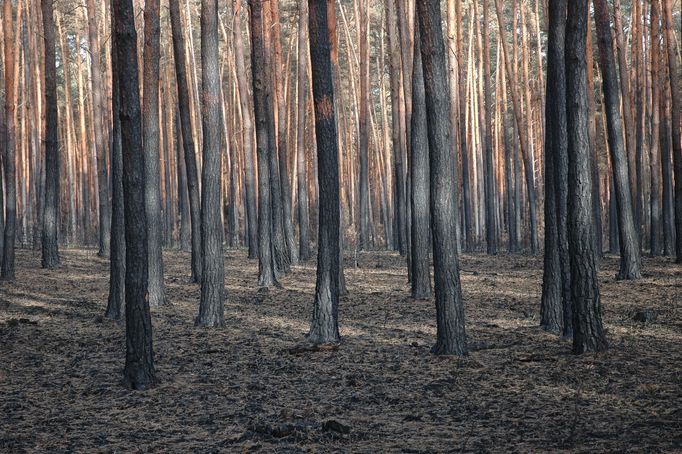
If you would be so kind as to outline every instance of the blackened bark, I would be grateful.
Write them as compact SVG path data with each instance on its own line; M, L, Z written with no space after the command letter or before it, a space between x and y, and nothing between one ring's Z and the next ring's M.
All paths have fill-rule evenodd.
M220 149L221 141L221 103L218 34L218 11L217 0L202 0L201 7L202 112L203 132L202 200L201 209L201 241L202 263L201 295L199 313L195 322L196 326L222 326L224 322L224 291L223 226L221 214L221 184L222 154Z
M635 224L633 205L629 188L629 173L634 169L629 169L623 138L620 113L620 99L613 52L609 15L606 0L594 0L595 19L598 39L604 96L604 105L607 119L608 139L616 194L619 230L619 238L621 257L618 279L636 279L641 278L639 241Z
M568 144L568 239L571 269L571 295L573 302L573 351L577 354L607 349L607 343L602 323L599 285L597 275L597 261L594 238L594 220L592 212L592 176L589 137L587 90L586 37L588 22L588 0L570 0L568 4L565 50L567 122Z
M455 201L458 191L454 181L454 157L450 149L449 101L446 95L448 88L444 42L442 33L440 5L438 0L417 0L417 6L420 29L420 39L423 69L430 163L430 193L431 225L433 248L435 293L437 316L437 341L431 351L436 354L453 354L462 355L466 353L466 338L464 320L464 311L458 265L456 227L457 222Z
M125 268L126 258L123 180L123 162L121 137L120 106L120 96L118 78L114 75L118 74L119 68L116 44L117 40L113 39L111 48L112 80L112 146L111 167L112 189L112 217L110 251L110 273L108 302L105 317L119 321L123 315L125 299ZM112 29L115 29L115 22L116 18L113 10L111 10Z
M412 80L412 108L410 141L411 139L411 168L410 172L411 194L411 287L412 297L416 299L429 299L432 293L429 256L430 250L429 237L430 233L429 194L429 156L424 85L418 23L415 22L414 56Z
M159 107L160 51L160 5L159 0L146 0L144 12L144 54L143 83L144 87L143 112L143 125L145 161L145 202L147 219L148 263L148 289L150 306L159 306L166 303L163 266L161 229L162 225L161 208L159 145L160 139Z
M545 141L545 241L543 282L541 304L541 328L559 334L564 328L564 284L564 278L561 259L559 209L558 205L562 203L565 211L566 199L565 184L557 180L562 178L555 169L563 163L566 153L566 89L564 53L567 0L549 0L548 50L546 98L553 101L547 104L546 116ZM561 240L566 240L564 223L564 231ZM571 326L571 318L566 320Z
M267 107L265 55L262 6L263 0L249 0L250 14L251 57L252 61L254 112L256 128L256 139L258 170L258 231L259 285L266 287L279 285L275 275L272 241L272 228L270 175L271 173L268 148L269 144L267 120Z
M318 153L319 201L319 224L316 287L312 321L307 341L315 345L340 342L338 324L339 282L339 232L340 220L337 131L334 110L334 100L327 9L327 0L309 0L309 17L310 47L316 140Z
M172 0L169 4L178 95L178 101L184 150L185 165L189 198L192 238L191 281L197 283L201 281L201 238L200 215L200 200L197 165L190 116L190 89L185 61L185 46L179 7L179 2Z
M60 261L58 249L58 231L57 227L59 216L59 159L58 124L55 51L55 31L53 13L53 0L42 0L41 4L43 20L43 32L45 51L44 85L46 102L45 149L45 201L43 218L42 241L42 268L53 268L59 265Z
M152 341L152 329L147 290L147 237L144 186L144 156L142 138L137 55L137 41L132 0L113 0L114 38L116 42L118 62L127 62L121 65L117 74L120 93L120 114L123 157L123 175L126 252L125 299L126 327L126 360L124 372L124 384L132 389L141 390L154 386L155 380Z

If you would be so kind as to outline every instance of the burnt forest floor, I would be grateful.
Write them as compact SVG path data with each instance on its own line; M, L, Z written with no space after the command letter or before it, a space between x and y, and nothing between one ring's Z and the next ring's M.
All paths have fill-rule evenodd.
M461 259L468 339L473 350L468 357L434 357L428 352L435 338L435 303L410 299L403 259L392 253L360 253L358 267L345 270L349 292L340 302L341 348L337 351L292 354L288 350L302 340L309 325L315 280L314 259L298 267L280 280L285 288L263 291L256 288L257 261L247 259L243 251L226 250L226 323L223 329L197 329L193 323L198 310L199 288L188 283L189 253L166 252L166 281L170 305L152 309L156 366L160 384L147 392L130 392L120 382L124 358L124 325L103 318L108 292L108 260L97 257L93 250L62 250L62 267L52 271L41 270L39 253L18 250L16 283L0 283L0 452L424 452L553 451L590 452L618 451L650 452L682 450L682 268L667 259L644 259L644 278L635 282L616 282L617 257L606 257L600 273L604 317L611 349L604 353L573 356L570 343L538 329L542 268L542 257L465 255ZM657 319L646 323L634 321L635 312L644 309L656 311Z

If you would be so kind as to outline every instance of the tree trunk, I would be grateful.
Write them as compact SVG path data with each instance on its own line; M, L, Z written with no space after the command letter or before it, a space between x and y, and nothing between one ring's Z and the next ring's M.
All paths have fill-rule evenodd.
M493 161L492 124L492 93L490 81L491 76L490 61L490 39L488 13L489 0L483 0L483 24L482 28L483 40L483 66L484 108L485 116L484 120L485 142L484 169L486 236L486 241L487 253L493 255L498 253L497 225L495 213L495 200L496 194Z
M630 191L628 187L630 169L629 169L623 141L623 134L620 116L620 103L613 51L608 9L606 0L594 0L595 18L600 55L600 61L604 94L604 106L606 111L611 158L617 203L621 258L618 279L637 279L641 277L640 268L640 255Z
M55 50L55 32L52 0L41 0L45 54L44 84L46 107L45 144L45 202L42 233L42 268L54 268L60 264L58 246L59 190L59 152L56 73Z
M682 137L680 133L681 123L682 103L680 89L680 84L677 59L676 40L673 27L672 6L672 0L663 0L663 21L665 32L664 36L668 60L668 73L670 81L671 93L670 100L672 104L672 136L675 188L675 213L676 241L675 245L676 251L676 263L682 263Z
M308 232L309 226L309 206L307 188L307 178L305 152L305 134L307 95L308 89L306 85L307 76L308 44L307 37L308 19L307 0L299 0L298 41L298 75L297 80L298 92L297 107L298 111L297 138L297 181L299 240L299 259L304 261L310 258L310 241Z
M464 323L464 314L457 253L455 198L458 190L454 183L454 155L450 152L449 133L449 106L446 94L448 90L444 43L442 35L440 5L437 0L417 0L424 81L430 163L430 191L431 225L433 247L435 292L437 316L437 341L431 351L436 354L453 354L462 355L466 353L466 339Z
M553 100L547 104L545 135L545 236L544 267L541 308L541 327L549 332L561 333L565 325L571 326L570 311L568 319L564 319L564 306L570 307L570 298L566 301L564 292L570 283L570 271L566 262L561 262L567 248L566 239L566 165L567 151L566 110L565 47L565 36L567 0L549 0L549 14L546 99Z
M161 213L161 206L159 144L160 138L159 108L160 52L160 7L159 0L146 0L144 11L144 27L143 110L143 142L145 157L145 201L147 220L148 262L148 281L149 303L151 307L166 304L163 264L161 229L162 224Z
M601 307L594 238L594 221L592 213L592 177L589 141L589 125L587 97L586 36L588 24L588 0L571 0L568 4L565 49L568 150L568 239L571 270L571 295L573 302L573 352L577 354L607 349L607 344L601 318Z
M263 2L259 0L249 0L250 14L251 55L252 63L254 110L256 129L256 139L258 170L258 211L259 285L264 287L275 286L279 285L276 278L272 244L272 214L270 179L271 170L268 150L270 141L268 137L266 80L265 55L263 13Z
M427 130L424 84L418 25L415 23L414 55L412 81L412 109L410 138L411 142L411 168L410 172L411 194L411 268L411 290L413 299L429 299L432 294L429 254L430 250L429 239L430 234L429 193L429 154Z
M537 228L537 197L535 188L534 173L534 164L532 160L528 143L528 138L524 121L522 117L520 96L514 81L515 81L509 58L505 58L505 68L510 85L510 89L512 97L514 115L519 139L520 150L523 158L526 182L530 211L531 249L533 253L537 252L539 242ZM508 47L505 38L503 15L503 8L501 0L495 0L499 31L499 37L502 41L504 57L509 57Z
M110 223L108 178L106 165L107 147L105 142L103 117L104 117L103 88L101 72L101 59L97 15L94 0L87 0L88 28L88 33L91 67L92 121L94 134L97 169L97 185L99 204L99 256L105 256L109 254L110 242Z
M221 102L219 69L218 18L217 0L202 0L201 17L202 111L203 134L202 151L201 242L202 267L201 294L199 314L195 322L195 326L214 327L224 325L224 289L223 226L221 214L221 186L220 182L222 165L221 140Z
M113 39L111 49L112 72L114 76L112 82L112 136L113 140L112 145L111 173L112 179L112 213L109 292L107 308L105 314L108 319L120 320L123 315L125 300L126 256L124 206L123 165L121 120L119 115L120 109L120 96L118 76L119 70L116 39ZM112 10L112 28L114 27L115 15Z
M5 179L5 217L2 265L0 279L13 281L15 277L14 265L15 259L16 213L16 141L15 120L16 100L14 96L15 90L15 66L19 64L16 62L12 40L13 34L13 23L12 0L5 0L3 17L5 40L4 44L5 92L5 109L6 137L5 152L3 158L4 175ZM19 33L18 29L15 33Z
M201 282L201 266L202 262L201 253L200 201L197 165L191 119L190 102L191 94L187 75L184 36L182 30L180 11L178 1L169 2L172 34L178 94L178 102L181 124L182 140L184 149L185 164L189 197L192 239L191 280L196 283Z
M327 0L309 0L309 23L313 97L315 109L315 128L318 156L319 194L319 228L316 287L312 321L307 341L315 345L326 344L337 344L340 340L338 324L339 282L339 213L338 145L334 107L334 98L330 52L330 46L328 25Z
M147 237L144 185L144 154L142 140L137 54L137 40L134 22L134 12L131 0L114 0L112 19L117 51L117 61L127 63L121 66L117 74L120 93L120 114L123 157L123 175L126 251L125 299L126 325L126 360L124 372L124 382L130 389L141 390L154 386L155 380L152 340L152 329L147 290Z
M650 60L651 69L652 107L651 137L650 150L650 182L651 186L650 203L651 222L650 227L650 256L658 256L661 252L661 195L660 188L661 170L658 160L660 153L660 95L659 55L660 51L660 9L658 0L652 0L650 21L651 25Z

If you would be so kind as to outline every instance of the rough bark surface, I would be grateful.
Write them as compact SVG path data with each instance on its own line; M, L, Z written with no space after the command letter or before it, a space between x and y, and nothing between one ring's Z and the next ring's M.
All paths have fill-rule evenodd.
M203 164L202 168L201 241L202 263L201 294L199 314L195 322L197 326L215 327L224 325L224 292L223 225L221 213L221 184L222 154L220 149L221 143L221 104L218 32L218 11L217 0L202 0L201 12L202 116L203 135L202 150Z
M44 84L46 104L45 147L45 203L42 222L42 258L41 262L43 268L53 268L59 265L60 261L58 247L59 193L59 171L60 159L59 152L57 98L55 48L55 31L52 0L41 0L41 5L43 20L43 34L45 50Z
M114 38L116 42L118 62L128 62L120 67L117 75L120 93L120 114L123 157L123 175L126 253L125 296L126 330L126 358L124 372L124 384L132 389L141 390L154 386L155 374L152 341L152 329L147 290L147 243L146 214L144 198L144 154L142 142L142 124L139 93L137 46L137 36L135 28L132 0L114 0Z
M592 213L592 188L591 153L589 142L589 135L587 95L586 36L588 24L588 0L571 0L568 5L565 48L568 150L568 239L571 270L571 295L573 303L573 352L579 354L604 350L607 344L601 317L601 308L599 284L597 276L597 261L594 238L594 221Z
M319 218L317 272L313 314L310 328L306 341L314 345L335 344L340 341L338 324L339 284L339 237L340 215L338 161L338 146L336 124L334 112L334 100L328 23L327 0L309 0L309 19L310 47L316 140L318 153L319 203Z
M430 164L430 193L431 225L433 248L435 294L437 315L437 340L431 351L436 354L452 354L463 355L467 352L464 319L464 308L460 281L457 251L456 226L457 219L455 201L458 191L454 183L454 157L450 149L449 103L446 94L448 90L444 43L441 25L440 5L438 0L417 0L424 82Z

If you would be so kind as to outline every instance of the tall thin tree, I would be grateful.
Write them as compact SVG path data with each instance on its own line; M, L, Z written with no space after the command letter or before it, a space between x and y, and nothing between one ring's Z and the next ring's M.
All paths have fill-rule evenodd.
M272 237L272 212L270 178L271 171L268 148L270 143L267 122L266 75L268 74L265 67L265 54L263 14L263 0L249 0L250 12L251 56L252 61L254 112L256 128L256 141L258 168L258 231L259 285L266 287L279 285L275 273Z
M116 43L118 61L127 63L121 66L117 74L120 93L120 109L118 113L120 117L123 155L123 182L125 205L126 269L125 282L126 344L126 359L124 373L124 382L129 388L140 390L150 388L155 382L155 374L152 341L152 329L147 290L147 243L146 214L144 198L144 154L142 142L142 124L139 91L137 41L132 0L113 0L114 12L112 16L114 35Z
M201 230L202 273L200 306L196 326L222 326L224 322L224 291L223 226L221 214L221 182L222 154L220 149L221 141L221 105L218 33L218 11L217 0L202 0L201 7L202 117L203 126Z
M59 265L60 261L58 247L57 227L59 218L59 149L56 74L55 41L55 30L53 12L53 0L41 0L41 5L43 20L43 33L45 52L44 84L46 105L45 146L45 202L43 218L42 241L42 268L53 268Z
M190 103L191 89L186 66L185 43L180 10L178 1L171 1L169 4L177 84L182 140L184 148L184 155L190 207L192 252L191 262L192 282L201 282L201 234L199 182L191 118Z
M620 252L621 252L620 268L617 278L622 279L637 279L641 276L640 267L640 253L639 242L635 224L635 218L631 195L628 185L630 180L629 173L634 170L629 168L625 149L620 112L620 100L613 50L608 7L606 0L594 0L595 19L597 32L600 57L600 65L604 95L604 104L606 113L609 145L616 195L618 219Z
M457 218L455 201L458 191L454 181L455 161L450 149L450 128L449 101L446 95L448 88L444 41L441 23L440 1L436 0L417 0L424 82L430 164L430 193L431 225L433 248L435 294L437 315L437 341L431 351L436 354L465 354L467 349L464 319L464 309L459 272L456 229Z
M328 23L327 0L309 0L309 27L315 126L318 156L319 200L319 224L316 286L312 320L307 342L315 345L339 343L340 339L338 324L339 284L339 230L340 222L337 130L334 112L334 100Z
M597 276L597 254L595 250L594 232L594 219L592 213L592 176L589 140L587 89L586 40L588 22L588 0L571 0L568 4L565 51L566 67L566 88L568 155L568 238L571 272L571 295L573 303L573 351L577 354L607 349L607 344L602 322L599 284Z
M12 0L5 0L3 13L4 31L4 51L5 59L4 63L5 75L5 135L6 139L4 156L2 156L5 181L5 217L2 264L1 268L0 279L13 281L15 277L15 246L16 224L16 141L15 118L16 105L15 94L15 57L13 43L14 30Z
M149 302L151 306L158 306L166 303L163 260L161 226L162 228L159 149L160 133L159 108L160 52L160 0L145 0L144 14L143 113L143 130L145 158L145 202L147 218L148 264L148 281Z

